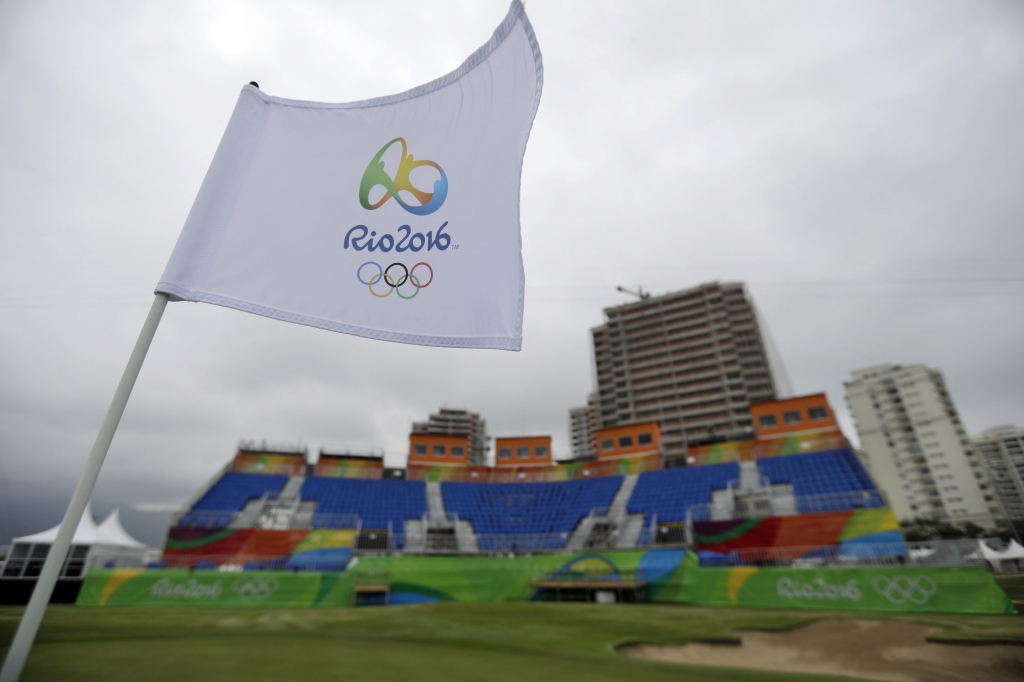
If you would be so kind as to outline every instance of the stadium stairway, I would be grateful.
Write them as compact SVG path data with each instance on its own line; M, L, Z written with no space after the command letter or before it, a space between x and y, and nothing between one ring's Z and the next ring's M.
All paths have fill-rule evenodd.
M639 537L642 532L645 518L644 514L628 514L627 506L639 479L637 473L625 476L611 504L604 515L590 514L582 519L566 543L566 549L572 551L580 551L593 545L597 539L595 531L603 536L610 536L614 547L618 549L627 549L636 547Z
M447 516L439 482L426 482L426 495L428 507L429 521L431 525L447 523Z
M310 525L315 504L303 504L300 492L305 480L305 476L290 476L285 484L275 498L265 495L259 499L248 502L236 519L236 524L240 527L253 527L265 529L282 530L307 527Z
M411 554L421 554L426 552L427 544L427 523L425 519L407 519L404 524L404 552Z
M748 518L756 516L785 516L798 514L792 485L787 483L772 484L762 477L757 461L744 461L739 463L739 477L736 486L731 480L726 488L713 491L707 518L711 520L726 520L734 518Z
M278 501L283 502L292 503L300 496L300 492L305 479L305 476L290 476L288 481L278 495Z
M434 551L455 551L461 553L474 553L479 551L478 539L471 523L457 518L449 519L439 482L426 482L425 487L428 511L424 518L419 520L410 520L406 522L407 550L411 552ZM412 546L408 545L411 536Z

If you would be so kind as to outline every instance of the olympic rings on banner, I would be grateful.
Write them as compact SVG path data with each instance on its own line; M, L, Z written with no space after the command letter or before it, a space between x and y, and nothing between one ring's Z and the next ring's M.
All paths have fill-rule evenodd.
M415 297L421 289L425 288L431 284L434 276L432 268L427 262L418 262L411 268L407 268L405 264L398 262L392 263L385 268L375 261L368 261L359 266L357 270L357 278L360 283L367 286L371 294L378 298L387 298L394 290L401 299L409 300ZM429 272L429 277L424 284L416 272L421 266L426 268ZM371 275L368 280L364 278L362 272L368 266L375 267L378 272ZM401 291L401 287L408 284L415 288L412 294L406 295ZM403 269L403 274L396 279L392 272L395 267ZM381 282L388 288L381 292L381 287L373 288Z
M931 577L924 575L919 575L912 578L904 575L896 575L891 579L883 575L876 575L871 580L872 586L876 592L894 604L901 604L907 601L919 605L926 603L937 591L938 587L936 583Z
M242 576L235 580L232 586L233 591L243 600L262 601L266 600L279 589L280 584L277 578L273 576L268 577L260 576Z

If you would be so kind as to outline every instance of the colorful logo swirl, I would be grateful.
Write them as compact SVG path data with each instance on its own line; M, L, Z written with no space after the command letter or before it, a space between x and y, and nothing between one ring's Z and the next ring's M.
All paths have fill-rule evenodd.
M437 163L428 160L416 161L413 156L407 153L407 146L404 138L399 137L392 140L382 147L373 158L365 171L360 184L359 193L360 204L367 210L375 210L384 204L392 197L407 211L415 215L428 215L438 210L445 201L448 190L448 182L445 172ZM440 178L434 182L433 192L425 192L415 187L409 176L414 169L423 166L434 167L440 174ZM391 178L384 169L383 155L397 142L401 142L401 156L395 177ZM382 185L387 193L375 203L370 203L369 196L372 189L378 185ZM419 206L406 203L398 193L406 190L419 202Z

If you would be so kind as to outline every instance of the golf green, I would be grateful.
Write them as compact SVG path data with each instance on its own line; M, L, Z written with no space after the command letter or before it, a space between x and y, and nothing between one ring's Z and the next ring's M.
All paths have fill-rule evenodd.
M41 680L154 681L209 680L249 682L260 680L480 680L528 682L575 680L810 680L841 679L827 676L693 667L624 657L615 653L615 647L624 643L682 644L697 640L736 640L738 630L784 629L821 618L851 618L852 613L808 612L662 605L519 603L443 603L405 606L331 609L104 608L50 607L22 679L26 682ZM857 614L874 620L901 621L939 628L943 637L1024 642L1024 619L1019 616ZM22 609L4 608L0 610L0 643L6 646L15 630Z

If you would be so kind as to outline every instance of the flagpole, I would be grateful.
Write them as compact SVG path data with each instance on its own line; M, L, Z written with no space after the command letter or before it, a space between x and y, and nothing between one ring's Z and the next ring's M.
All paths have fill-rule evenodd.
M92 493L101 468L168 301L167 294L157 293L107 412L55 539L52 545L0 672L0 682L17 682L27 658L76 531Z

